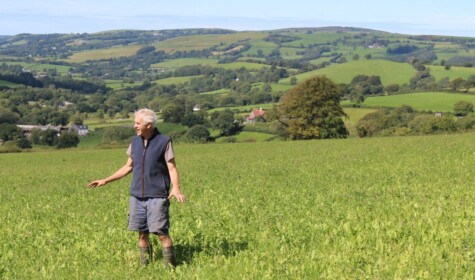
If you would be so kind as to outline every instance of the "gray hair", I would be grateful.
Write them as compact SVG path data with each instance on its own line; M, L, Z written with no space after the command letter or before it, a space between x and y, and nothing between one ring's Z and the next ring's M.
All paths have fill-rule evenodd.
M157 116L155 112L149 109L145 108L144 108L135 112L135 117L139 116L140 115L145 124L151 123L154 127L157 120Z

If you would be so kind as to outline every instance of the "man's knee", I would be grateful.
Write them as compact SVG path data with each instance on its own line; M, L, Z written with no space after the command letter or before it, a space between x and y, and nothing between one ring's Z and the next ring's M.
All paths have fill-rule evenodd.
M168 247L172 246L172 240L170 236L168 235L162 234L158 234L158 237L162 244L162 247Z

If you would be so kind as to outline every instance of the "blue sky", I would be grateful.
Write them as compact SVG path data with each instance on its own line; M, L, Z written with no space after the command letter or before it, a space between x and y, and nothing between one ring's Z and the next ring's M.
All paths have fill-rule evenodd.
M91 33L100 31L120 29L132 29L153 30L183 28L221 28L237 30L267 30L292 27L346 26L368 28L396 33L465 36L475 37L475 1L463 0L440 1L436 0L395 0L391 1L379 0L360 1L348 0L285 0L242 0L236 1L218 0L126 0L0 0L0 35L13 35L21 33L43 34L48 33Z

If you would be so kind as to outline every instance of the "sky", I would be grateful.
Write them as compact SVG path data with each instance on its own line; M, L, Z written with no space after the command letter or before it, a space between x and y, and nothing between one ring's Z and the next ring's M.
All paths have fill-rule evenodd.
M54 0L0 0L0 35L14 35L22 33L40 34L57 33L91 33L109 30L127 29L152 30L191 28L221 28L239 31L250 30L269 30L285 28L339 26L367 28L395 33L417 35L442 35L475 37L475 1L463 0L368 0L325 0L241 0L237 1L221 0Z

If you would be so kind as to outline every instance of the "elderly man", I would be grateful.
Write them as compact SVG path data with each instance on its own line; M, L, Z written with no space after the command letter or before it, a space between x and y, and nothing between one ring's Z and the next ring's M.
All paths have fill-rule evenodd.
M88 184L88 188L96 188L124 177L132 172L133 176L130 188L130 207L128 229L139 233L139 244L141 264L146 266L152 259L152 249L149 240L149 233L157 234L161 242L164 261L166 266L175 266L172 240L169 234L169 199L174 197L181 203L185 202L185 197L180 191L178 171L176 166L173 148L171 140L168 136L161 134L155 126L157 115L149 109L141 109L135 113L135 122L134 126L137 135L133 139L127 151L128 157L127 162L112 175L104 179L92 181Z

